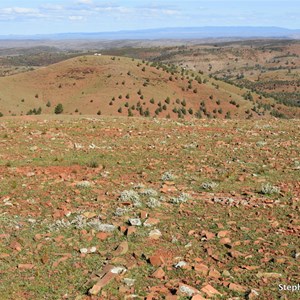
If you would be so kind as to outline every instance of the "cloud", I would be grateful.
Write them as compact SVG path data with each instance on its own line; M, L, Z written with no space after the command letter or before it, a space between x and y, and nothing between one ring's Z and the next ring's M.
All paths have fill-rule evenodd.
M41 10L35 8L17 7L8 7L6 8L1 8L0 11L0 20L3 21L8 20L12 21L18 19L23 19L41 18L46 16L40 11Z
M180 12L174 9L155 8L151 7L135 7L115 6L98 6L92 9L95 11L102 13L107 12L126 15L131 14L139 16L141 15L146 16L148 15L152 17L154 16L165 15L178 15L181 13Z
M70 16L67 18L71 21L80 21L84 19L84 17L82 16Z
M8 8L4 8L0 9L0 13L5 14L10 14L8 15L17 14L27 15L30 14L39 14L39 10L37 9L30 8L18 7L10 7Z
M77 2L75 3L80 4L89 4L87 5L93 4L93 1L91 0L77 0Z
M94 11L101 12L105 12L118 13L123 14L134 13L135 10L131 8L119 6L109 6L105 7L98 7L94 8Z
M60 11L65 9L63 5L46 4L45 4L40 7L42 10L55 11Z

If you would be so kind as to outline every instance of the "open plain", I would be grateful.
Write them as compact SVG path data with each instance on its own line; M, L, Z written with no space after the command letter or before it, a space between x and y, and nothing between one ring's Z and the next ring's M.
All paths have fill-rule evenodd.
M299 120L215 120L199 119L182 120L95 116L42 115L38 116L6 117L0 119L1 146L0 151L0 251L1 299L243 299L299 299L299 292L279 291L278 284L293 285L299 283L300 183L300 153Z

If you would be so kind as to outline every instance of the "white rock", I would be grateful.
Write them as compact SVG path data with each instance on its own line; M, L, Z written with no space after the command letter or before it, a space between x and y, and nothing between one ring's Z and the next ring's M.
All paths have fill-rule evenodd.
M191 297L192 296L196 293L196 291L188 286L184 285L181 285L179 288L180 292L184 293L185 294L186 294Z
M81 188L87 188L91 187L91 183L88 181L83 181L76 183L76 187Z
M123 281L126 285L130 287L133 286L136 280L134 279L128 278L124 278Z
M114 232L112 231L116 230L116 226L109 224L100 224L97 229L102 232Z
M138 218L133 218L129 219L129 221L130 225L135 226L141 226L142 224L141 220Z
M91 247L89 250L90 253L95 253L97 250L97 248L95 247Z
M116 274L121 274L126 272L126 268L122 267L113 267L115 268L111 269L111 273Z
M151 230L149 234L149 237L152 238L158 238L162 236L162 234L160 230L156 229L152 230Z
M188 264L184 261L182 261L178 262L175 266L175 268L181 268L187 265Z

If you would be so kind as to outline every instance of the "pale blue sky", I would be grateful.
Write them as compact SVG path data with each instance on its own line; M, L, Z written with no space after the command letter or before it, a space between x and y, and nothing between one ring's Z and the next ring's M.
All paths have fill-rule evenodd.
M32 0L0 0L0 34L30 34L72 32L95 32L153 28L168 27L224 26L276 26L295 29L300 29L300 0L180 0L151 1L135 0L104 1L100 0L54 0L50 1Z

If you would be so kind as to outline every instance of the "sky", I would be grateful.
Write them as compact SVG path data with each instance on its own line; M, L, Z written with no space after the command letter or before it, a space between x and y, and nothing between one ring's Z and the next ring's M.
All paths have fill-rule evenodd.
M38 0L0 0L0 35L23 35L80 32L101 32L157 28L172 27L232 26L274 26L300 30L300 0L180 0L151 1L135 0L104 1L100 0L48 0L44 1Z

